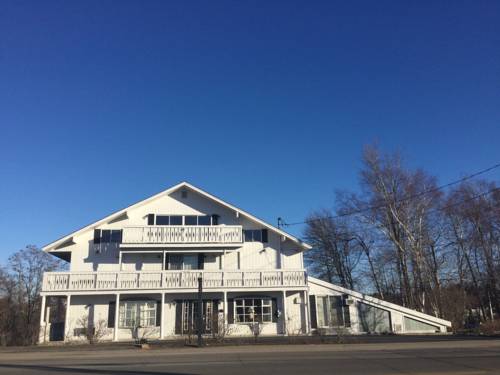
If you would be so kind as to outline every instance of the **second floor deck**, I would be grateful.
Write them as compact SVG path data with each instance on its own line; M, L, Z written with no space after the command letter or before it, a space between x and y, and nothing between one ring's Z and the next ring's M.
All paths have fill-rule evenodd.
M120 291L125 292L139 290L189 290L196 291L198 287L198 280L201 276L203 289L207 291L216 290L270 288L306 287L307 283L307 276L305 270L269 270L265 271L243 270L232 271L170 270L166 271L148 271L90 272L48 272L44 274L42 289L43 293L91 292Z
M243 241L243 233L242 226L238 225L219 225L215 226L205 225L194 226L186 225L167 225L163 226L157 225L151 226L129 226L123 228L122 244L127 245L158 245L179 244L224 245L241 245Z

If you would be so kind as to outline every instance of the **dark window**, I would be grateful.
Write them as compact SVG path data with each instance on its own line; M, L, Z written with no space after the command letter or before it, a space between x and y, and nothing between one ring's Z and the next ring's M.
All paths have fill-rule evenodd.
M157 215L156 218L156 225L169 225L170 223L170 216L162 215Z
M211 217L209 216L198 216L198 225L210 225L211 223Z
M101 230L97 229L95 229L94 232L94 244L99 244L101 241Z
M182 216L170 216L170 225L182 225Z
M155 215L153 214L148 214L147 219L147 224L150 225L154 225L154 223Z
M264 242L264 243L268 242L268 235L267 230L263 230L257 229L259 230L244 230L244 236L245 242Z
M268 230L266 229L262 229L262 242L264 243L268 243Z
M100 233L101 231L100 243L121 243L122 239L122 230L101 230ZM95 238L94 241L95 243Z
M111 231L109 230L102 230L101 233L101 242L103 243L107 243L111 242Z
M197 221L198 217L196 216L185 216L185 225L197 225L198 223Z
M253 231L249 230L244 230L244 236L245 242L252 242L253 240Z
M122 241L122 230L112 230L111 233L111 242L116 243L121 243Z
M215 214L213 214L212 217L212 225L218 225L219 219L219 215Z

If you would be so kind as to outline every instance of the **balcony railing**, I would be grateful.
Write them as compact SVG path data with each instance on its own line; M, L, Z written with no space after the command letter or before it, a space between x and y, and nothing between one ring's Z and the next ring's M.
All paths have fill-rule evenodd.
M127 244L239 244L243 242L242 230L242 226L230 226L222 225L220 226L131 226L123 228L123 236L122 243Z
M204 289L231 288L300 287L306 286L306 274L304 270L280 270L258 271L152 271L130 272L123 271L119 272L48 272L44 274L42 292L100 291L114 291L164 289L198 289L198 278L202 277Z

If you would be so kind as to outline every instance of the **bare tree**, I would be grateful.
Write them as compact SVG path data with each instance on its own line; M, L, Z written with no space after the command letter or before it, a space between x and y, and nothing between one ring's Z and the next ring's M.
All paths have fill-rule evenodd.
M8 259L7 265L0 270L0 292L4 301L3 316L0 329L8 345L28 345L35 344L38 339L40 308L40 294L44 272L52 271L62 267L62 262L40 250L35 246L30 245L14 254Z

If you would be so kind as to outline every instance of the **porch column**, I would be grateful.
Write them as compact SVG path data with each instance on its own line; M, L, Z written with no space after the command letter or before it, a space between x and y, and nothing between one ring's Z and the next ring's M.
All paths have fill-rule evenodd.
M66 310L65 317L64 336L64 341L68 341L68 340L70 336L70 322L71 324L70 317L70 316L71 296L72 295L67 295Z
M46 319L45 315L46 305L46 299L45 295L42 295L41 305L40 316L40 329L38 337L38 343L45 343L46 341Z
M227 293L225 290L223 293L223 299L224 307L223 318L224 330L226 330L226 327L228 323L227 317L228 315L228 308Z
M310 330L310 317L309 302L309 298L308 291L306 290L303 291L304 301L304 310L305 316L304 314L305 320L305 333L308 334L309 334Z
M113 336L113 341L118 341L118 333L119 321L118 323L119 318L120 298L120 293L116 294L115 311L114 329Z
M283 334L287 335L287 322L286 305L287 303L286 298L286 292L284 289L282 292L282 304L283 312L282 310L283 322Z
M41 306L40 323L41 326L44 325L45 321L45 313L46 303L46 299L45 295L42 295Z
M162 291L161 295L161 299L160 318L160 339L163 339L164 337L165 330L164 329L164 317L165 299L165 295Z

